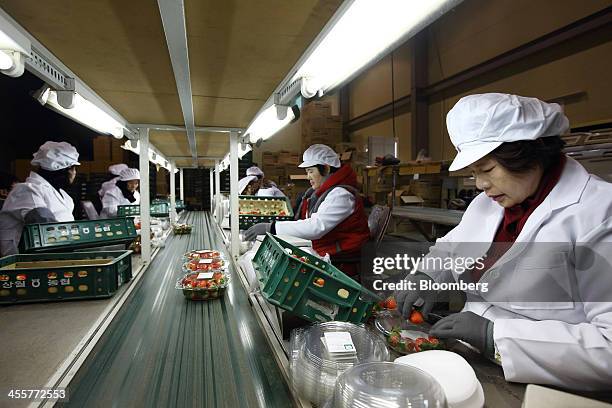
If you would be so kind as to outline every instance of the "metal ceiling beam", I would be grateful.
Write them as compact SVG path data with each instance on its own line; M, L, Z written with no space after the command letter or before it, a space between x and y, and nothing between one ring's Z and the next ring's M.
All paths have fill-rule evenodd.
M162 124L130 124L129 127L140 128L147 128L151 130L164 131L187 131L185 126L170 125ZM236 132L240 133L244 132L244 128L225 127L205 126L198 126L194 127L194 132L208 132L225 133Z
M198 156L198 160L221 160L224 158L221 156ZM167 156L167 159L171 160L184 159L188 159L192 157L190 156Z
M197 151L195 135L195 127L189 64L184 2L183 0L158 0L158 5L172 65L185 124L185 128L194 164L197 159Z

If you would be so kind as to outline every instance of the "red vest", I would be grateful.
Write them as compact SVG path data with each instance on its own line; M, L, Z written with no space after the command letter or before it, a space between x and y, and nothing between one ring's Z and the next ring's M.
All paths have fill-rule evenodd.
M312 241L313 248L323 257L327 252L330 256L339 255L354 255L358 256L362 246L369 240L370 234L367 217L364 210L363 201L356 192L348 190L355 195L355 207L353 213L340 223L331 231L319 239ZM335 186L347 186L356 188L356 174L349 165L344 165L337 171L331 175L315 193L316 197L324 200L323 195L329 190ZM301 206L301 218L304 219L308 217L308 209L313 198L304 199ZM320 206L320 202L316 202L316 207Z

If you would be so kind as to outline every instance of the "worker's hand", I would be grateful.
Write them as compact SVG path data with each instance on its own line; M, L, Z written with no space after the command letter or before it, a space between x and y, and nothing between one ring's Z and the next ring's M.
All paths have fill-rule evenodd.
M427 280L432 281L434 280L424 273L420 272L415 272L417 273L407 275L404 279L405 281L414 283L414 290L408 290L410 289L396 291L393 296L397 303L397 310L408 320L415 303L421 298L424 302L420 310L420 311L426 319L427 316L433 307L437 297L437 291L430 290L424 291L419 289L421 280Z
M472 312L463 312L445 317L432 326L429 332L430 335L441 339L450 338L458 339L468 343L480 351L485 357L494 358L493 322Z
M271 229L271 223L261 223L254 225L247 230L244 235L247 241L251 241L255 240L258 235L263 235L270 231Z

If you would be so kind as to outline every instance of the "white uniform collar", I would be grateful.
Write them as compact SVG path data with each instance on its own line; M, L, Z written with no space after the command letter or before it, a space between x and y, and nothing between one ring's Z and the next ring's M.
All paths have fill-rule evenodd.
M50 189L62 201L66 200L69 196L67 192L60 188L58 192L45 178L41 176L37 173L33 171L31 171L27 181L32 183L40 185L44 188Z

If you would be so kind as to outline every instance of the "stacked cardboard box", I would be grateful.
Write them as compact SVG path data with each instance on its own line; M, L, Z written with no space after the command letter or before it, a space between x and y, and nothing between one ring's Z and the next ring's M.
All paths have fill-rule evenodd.
M24 182L27 177L28 177L32 167L29 159L16 159L14 162L14 171L13 173L17 178L20 182Z
M121 148L124 141L113 138L108 137L111 139L111 160L115 163L125 163L127 158L126 155L126 150Z
M111 141L112 137L106 136L96 136L93 140L94 157L95 161L105 161L110 162L112 159L112 150Z
M300 161L300 157L299 153L295 153L287 151L282 151L278 153L278 164L286 165L295 166L299 165Z
M332 146L338 143L342 142L342 121L340 116L331 116L331 103L327 101L313 101L306 104L303 108L301 114L302 150L304 150L311 145L320 143Z
M410 181L410 194L424 199L423 206L428 207L440 207L441 203L441 186L442 182L439 177L436 176Z
M262 155L262 164L264 167L267 166L273 166L278 164L278 153L274 152L264 152Z

